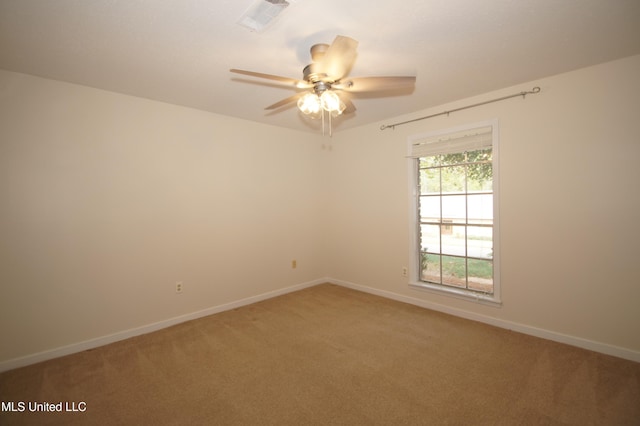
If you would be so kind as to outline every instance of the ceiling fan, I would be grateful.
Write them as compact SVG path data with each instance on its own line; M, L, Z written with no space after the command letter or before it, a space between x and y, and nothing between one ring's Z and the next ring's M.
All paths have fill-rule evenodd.
M346 112L355 112L355 107L348 97L348 93L369 92L376 92L410 88L415 84L416 76L374 77L365 77L347 78L356 58L357 41L349 37L338 35L331 45L325 44L314 44L310 50L312 62L303 69L303 76L302 80L257 72L235 69L229 69L234 73L275 81L286 85L301 92L266 107L267 110L273 110L297 101L298 108L306 115L312 118L322 118L323 135L325 126L325 112L329 122L329 135L331 135L331 118ZM337 92L343 92L341 96Z

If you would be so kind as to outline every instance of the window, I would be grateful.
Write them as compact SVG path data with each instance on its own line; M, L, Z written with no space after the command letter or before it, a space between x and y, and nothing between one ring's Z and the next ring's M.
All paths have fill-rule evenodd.
M497 200L498 164L497 123L491 122L424 135L413 136L408 140L411 166L412 255L410 284L415 287L490 303L500 303L499 290Z

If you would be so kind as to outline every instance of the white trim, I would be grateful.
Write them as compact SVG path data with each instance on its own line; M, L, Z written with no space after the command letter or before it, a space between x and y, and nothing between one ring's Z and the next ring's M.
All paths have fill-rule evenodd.
M409 286L414 289L442 295L442 294L446 294L452 297L496 307L501 307L502 303L501 300L497 299L492 295L474 291L470 291L454 287L450 287L421 281L422 282L409 282Z
M402 295L395 293L331 278L327 278L327 282L371 294L402 302L467 319L541 338L557 342L636 362L640 362L640 352L617 346L581 338L536 327L484 315L443 305L433 302Z
M154 323L104 336L29 355L0 362L0 373L6 371L48 360L95 348L126 339L160 330L177 324L248 305L327 282L327 279L317 279L311 281L276 290L198 311Z

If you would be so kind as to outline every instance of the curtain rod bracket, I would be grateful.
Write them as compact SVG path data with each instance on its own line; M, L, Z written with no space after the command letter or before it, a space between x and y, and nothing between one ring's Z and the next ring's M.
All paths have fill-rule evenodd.
M394 130L396 126L402 125L426 119L432 118L438 116L445 115L449 116L450 113L459 111L500 101L520 96L525 99L527 94L536 94L540 92L542 88L535 86L529 91L523 91L516 94L506 96L499 98L494 99L487 101L465 106L448 111L445 111L427 116L421 117L414 119L402 122L392 124L388 125L381 125L379 130L384 130L390 128Z

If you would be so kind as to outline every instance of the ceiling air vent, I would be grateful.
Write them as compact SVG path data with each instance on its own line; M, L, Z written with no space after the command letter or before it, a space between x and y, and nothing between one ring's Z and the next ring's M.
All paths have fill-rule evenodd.
M247 28L252 31L260 32L266 28L285 8L289 6L289 2L285 0L256 0L243 15L237 23Z

